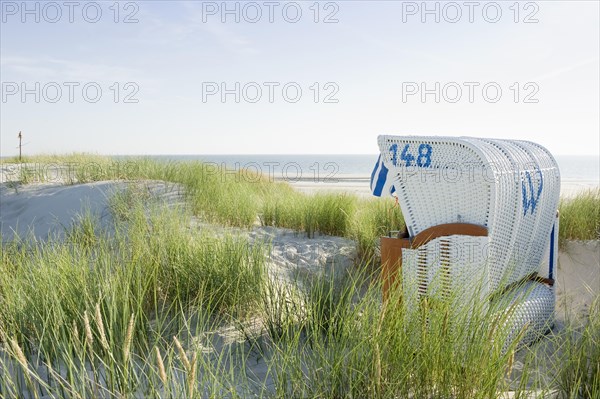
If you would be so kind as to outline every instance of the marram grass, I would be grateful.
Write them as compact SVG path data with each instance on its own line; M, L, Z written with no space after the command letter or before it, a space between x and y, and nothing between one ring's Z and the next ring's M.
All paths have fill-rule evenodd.
M391 230L400 230L403 226L403 219L398 206L388 199L362 200L351 195L334 193L307 195L296 191L286 183L269 181L266 177L247 171L226 171L219 167L198 162L161 162L145 158L114 159L109 157L85 154L45 155L25 158L24 165L6 162L9 178L22 183L52 181L58 181L70 184L107 180L136 180L143 179L162 180L183 185L193 212L209 221L225 225L248 227L258 223L290 228L306 232L312 236L317 232L348 237L357 240L361 254L371 257L376 239ZM600 189L591 189L572 198L562 198L560 205L560 239L594 240L600 238Z
M104 301L91 306L66 329L55 334L49 350L36 344L43 338L20 339L4 334L0 359L0 396L5 397L75 397L207 397L341 398L350 397L391 398L400 397L501 398L512 382L507 380L514 363L516 340L511 341L503 351L505 316L481 309L466 319L452 320L453 310L445 303L423 303L416 309L406 309L402 304L402 292L393 292L387 304L381 305L379 286L362 269L337 282L323 276L308 289L286 297L285 307L260 307L264 319L280 320L280 330L270 330L264 325L264 333L257 336L246 335L245 343L217 348L206 338L219 324L199 306L182 309L164 309L156 314L131 312L128 318L117 301ZM550 380L524 373L516 382L518 395L537 389L542 396L557 392L566 397L594 398L600 392L597 378L598 304L596 300L586 327L579 329L568 327L560 334L547 338L562 349L547 360ZM534 364L539 355L533 351L527 354L524 364ZM277 301L272 292L261 290L262 301ZM39 321L46 331L61 330L54 323ZM251 371L260 362L265 366L259 377ZM168 327L173 318L179 319L176 326Z
M375 243L379 236L391 230L400 230L403 225L403 219L398 206L392 199L364 200L348 194L326 193L311 195L301 193L293 189L289 184L271 181L266 177L247 171L227 171L213 165L196 162L161 162L145 158L123 160L91 155L87 160L84 154L68 155L61 163L59 155L32 157L27 164L14 164L7 176L20 183L43 182L63 182L69 184L108 180L159 180L183 185L192 212L207 221L227 226L249 227L258 224L290 228L305 232L310 236L320 233L347 237L358 241L360 255L367 258L373 255Z
M562 240L596 240L600 239L600 189L589 189L572 198L565 198L561 199L559 208L560 216L560 220L559 235Z
M508 378L514 365L516 341L501 346L503 316L482 310L463 322L451 321L452 310L444 303L422 302L417 309L405 309L401 290L392 293L387 303L382 305L378 276L367 274L374 269L364 262L339 281L322 276L304 288L280 284L268 277L265 265L268 245L250 243L239 235L203 233L190 227L188 210L208 221L231 226L273 225L293 228L310 234L327 233L353 238L367 255L379 236L402 226L402 214L392 201L366 200L339 194L302 195L283 183L272 183L262 178L243 179L233 174L221 175L199 163L177 164L140 160L116 167L113 160L95 160L98 165L93 175L75 165L79 177L69 183L117 178L134 180L153 179L178 183L185 187L187 207L169 209L152 203L135 187L113 198L110 205L114 223L103 227L91 214L81 214L77 224L60 236L41 243L29 238L2 243L0 273L0 398L32 397L79 398L159 397L164 398L254 397L277 398L399 398L499 398L510 388L518 398L535 389L541 396L553 394L570 398L600 398L600 301L597 297L583 325L568 325L560 332L545 339L560 350L550 355L528 350L523 364L547 363L548 375L523 372L516 381ZM598 192L584 198L561 202L561 238L597 239L598 213ZM243 339L225 345L218 332L233 325ZM256 364L262 364L262 372L254 374ZM590 238L582 232L596 231ZM249 326L258 323L258 332Z

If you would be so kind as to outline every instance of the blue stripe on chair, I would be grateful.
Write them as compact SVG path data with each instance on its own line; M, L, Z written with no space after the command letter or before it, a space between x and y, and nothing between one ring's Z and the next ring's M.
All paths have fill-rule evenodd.
M380 171L378 175L377 181L373 194L380 197L385 186L386 185L388 170L382 162Z
M379 155L378 159L375 165L371 174L370 183L370 187L372 192L374 189L374 181L376 173L380 165L381 159L381 155Z
M391 195L396 192L395 186L387 179L389 170L383 163L381 155L380 154L371 175L370 187L373 195L381 197L383 193L384 194Z
M550 236L550 246L549 263L549 267L548 278L552 280L555 278L553 277L554 271L554 260L555 234L556 222L555 222L552 229Z

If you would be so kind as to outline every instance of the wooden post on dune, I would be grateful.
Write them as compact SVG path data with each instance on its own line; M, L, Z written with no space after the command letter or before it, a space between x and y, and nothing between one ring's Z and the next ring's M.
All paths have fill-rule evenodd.
M19 141L19 162L23 161L22 160L22 135L21 130L18 135Z

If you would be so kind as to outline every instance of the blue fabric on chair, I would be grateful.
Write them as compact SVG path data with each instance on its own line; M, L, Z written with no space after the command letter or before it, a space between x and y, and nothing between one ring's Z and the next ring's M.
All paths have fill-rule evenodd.
M384 164L382 160L380 155L378 159L372 172L371 177L370 185L373 195L380 197L383 195L392 195L396 190L390 179L388 177L389 170Z

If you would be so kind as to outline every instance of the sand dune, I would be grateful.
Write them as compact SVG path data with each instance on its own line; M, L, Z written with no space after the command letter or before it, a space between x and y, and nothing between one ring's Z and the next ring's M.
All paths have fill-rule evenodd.
M121 188L122 184L111 182L94 183L69 186L54 184L35 184L12 188L2 185L1 192L0 223L3 241L11 240L16 236L23 237L28 234L32 234L36 239L46 239L51 235L62 234L77 218L87 210L101 219L111 218L108 210L108 198L110 193Z
M556 284L557 318L560 320L565 318L565 311L570 311L569 314L576 314L583 316L588 314L591 304L594 298L598 297L600 290L600 241L577 242L567 242L564 248L559 252L558 267L556 278Z
M110 224L111 216L109 202L111 196L124 190L131 183L123 182L106 181L93 183L66 186L53 183L23 185L10 187L5 184L0 185L0 223L3 241L9 241L17 235L22 237L31 233L36 239L45 239L52 235L62 235L84 212L88 212L105 225ZM557 280L556 288L558 309L562 312L567 307L578 312L586 312L592 300L600 291L600 246L598 240L589 242L569 242L560 252L558 261ZM299 273L298 267L306 270L329 263L340 253L346 254L340 262L346 265L354 253L351 242L343 238L321 236L313 240L304 238L291 230L270 228L257 228L249 234L251 238L267 239L273 243L272 260L275 269L288 267L287 263L293 263L294 273ZM182 202L182 189L172 184L161 182L144 182L142 186L156 198L161 198L167 203ZM320 187L307 182L303 189L312 191ZM352 187L359 190L358 185Z
M0 184L0 222L3 242L28 234L43 241L52 235L62 235L71 224L76 223L81 212L89 212L103 224L109 225L111 221L110 202L111 196L123 191L131 183L106 181L79 185L35 184L23 186ZM250 230L224 228L195 221L196 228L212 229L217 233L227 231L236 231L247 235L250 240L267 241L271 243L271 251L267 263L270 277L291 281L299 281L321 273L328 273L333 270L342 271L352 266L356 253L355 244L350 240L339 237L319 236L309 239L303 234L287 229L257 226ZM565 323L566 315L583 318L588 314L592 301L600 294L600 241L569 242L560 250L556 275L557 317L555 332L559 331ZM144 182L140 185L153 197L163 200L168 204L182 203L182 188L163 182ZM228 348L232 350L231 345L245 340L235 328L225 328L214 333L212 349L218 351ZM262 356L257 358L250 371L257 376L267 376L268 366ZM524 354L516 357L514 377L518 380ZM543 344L538 345L550 354L558 348L543 348ZM18 367L12 360L9 364L17 373ZM314 186L306 186L305 190L315 190ZM548 370L534 370L540 374ZM39 369L39 373L43 376L44 370Z

